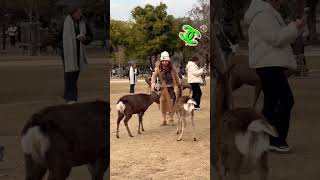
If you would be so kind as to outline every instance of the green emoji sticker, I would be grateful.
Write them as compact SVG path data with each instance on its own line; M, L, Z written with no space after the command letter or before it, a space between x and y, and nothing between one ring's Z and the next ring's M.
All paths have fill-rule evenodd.
M201 37L201 36L200 32L196 29L189 25L183 25L182 30L183 28L184 32L180 32L179 34L179 38L183 40L184 42L185 40L185 45L188 46L197 46L198 42L196 39L196 38L200 39Z

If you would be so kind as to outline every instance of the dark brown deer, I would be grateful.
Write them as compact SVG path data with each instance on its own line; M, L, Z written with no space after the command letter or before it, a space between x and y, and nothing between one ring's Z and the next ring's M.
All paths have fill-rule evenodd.
M22 149L24 154L26 176L25 177L26 180L42 180L46 172L49 171L48 180L63 180L67 179L72 168L78 166L87 164L92 180L103 180L104 174L109 165L109 126L110 104L102 101L96 101L98 102L77 103L78 104L53 106L46 108L36 113L32 116L31 120L27 122L22 131L21 138Z
M268 173L268 160L269 140L269 136L278 136L274 129L262 115L254 111L250 108L239 108L231 109L228 102L231 95L229 89L229 85L228 81L233 67L232 65L226 73L218 73L216 89L216 97L220 98L215 102L216 114L216 121L218 121L217 149L218 157L217 163L215 163L215 167L218 173L218 176L220 180L226 179L228 177L232 180L239 180L241 174L249 173L257 169L259 170L260 180L266 180Z
M134 137L133 136L130 131L128 124L128 122L131 118L133 114L137 114L139 118L139 121L138 134L141 134L140 128L143 132L144 130L142 118L145 112L149 107L149 106L155 102L159 104L160 95L160 91L155 92L154 90L150 95L146 94L142 94L126 95L122 97L118 100L116 108L117 108L118 113L117 126L117 130L116 137L119 138L119 125L123 118L124 119L124 123L130 137Z

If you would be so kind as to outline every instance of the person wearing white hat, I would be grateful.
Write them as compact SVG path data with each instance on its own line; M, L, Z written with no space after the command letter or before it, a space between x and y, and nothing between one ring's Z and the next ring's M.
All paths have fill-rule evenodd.
M169 53L167 51L161 52L160 63L155 69L155 72L153 73L151 83L152 81L152 86L151 88L153 91L157 81L157 78L159 78L161 86L160 108L163 117L163 121L161 125L164 126L168 123L166 122L167 116L168 113L169 115L169 125L173 125L174 105L175 99L176 99L179 88L179 83L180 85L178 74L176 69L173 65L170 59Z

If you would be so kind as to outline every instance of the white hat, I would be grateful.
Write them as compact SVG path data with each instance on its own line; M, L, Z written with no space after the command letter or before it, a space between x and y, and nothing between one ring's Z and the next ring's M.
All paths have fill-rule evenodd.
M165 60L170 61L170 57L168 52L166 51L165 51L161 53L160 61L164 61Z

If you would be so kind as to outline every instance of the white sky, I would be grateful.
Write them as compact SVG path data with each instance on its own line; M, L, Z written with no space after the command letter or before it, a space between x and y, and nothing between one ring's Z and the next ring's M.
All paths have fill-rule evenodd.
M111 19L122 20L126 21L131 19L131 11L134 7L138 6L142 6L143 8L146 4L150 4L155 6L160 4L160 0L111 0L110 3L110 11ZM183 16L187 15L187 12L191 10L193 6L197 3L197 0L162 0L163 4L164 3L168 6L167 11L167 12L175 17L185 17Z

